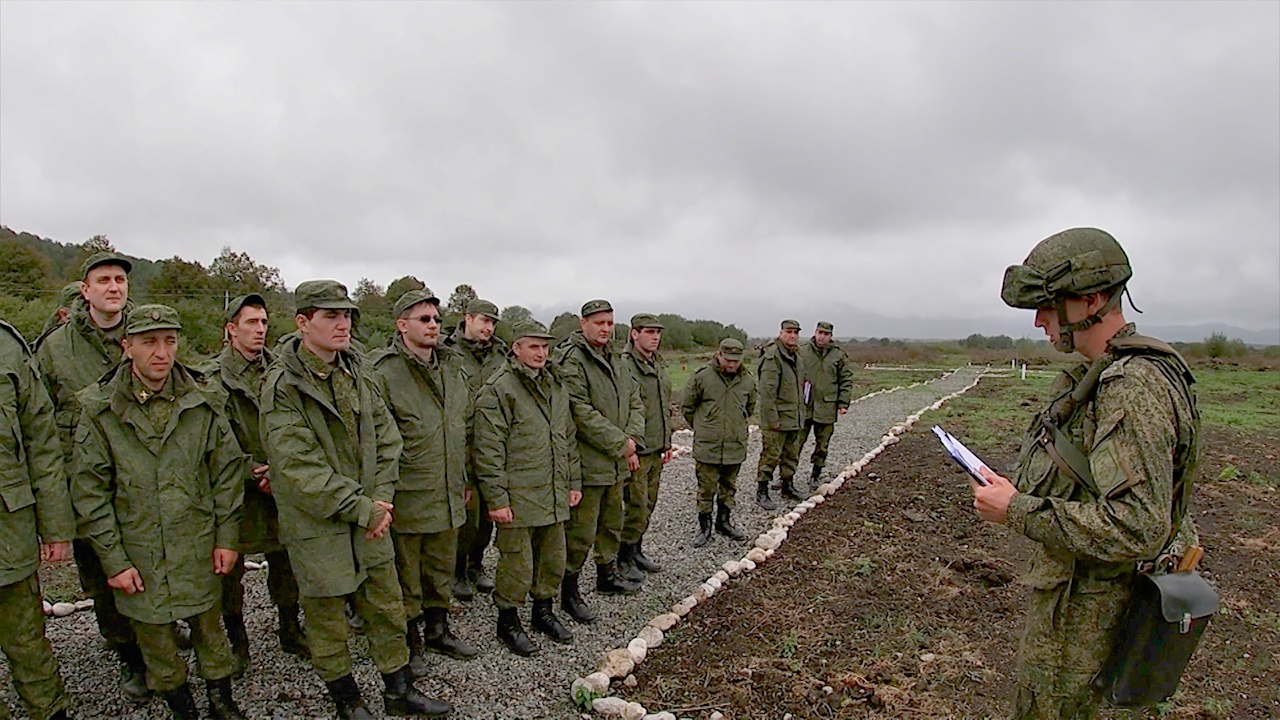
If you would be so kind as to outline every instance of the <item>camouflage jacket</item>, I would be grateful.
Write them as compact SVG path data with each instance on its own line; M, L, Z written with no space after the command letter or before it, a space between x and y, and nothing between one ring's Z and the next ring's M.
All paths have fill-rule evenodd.
M1022 580L1033 588L1050 589L1072 580L1082 583L1129 580L1138 561L1154 559L1170 540L1175 518L1181 521L1174 551L1196 544L1194 524L1185 512L1194 479L1199 421L1190 390L1191 373L1172 347L1166 352L1143 347L1130 324L1112 339L1105 355L1065 372L1053 385L1054 401L1032 421L1019 457L1015 483L1019 491L1008 507L1007 527L1037 542ZM1043 439L1045 418L1055 422L1086 456L1099 497L1057 467Z
M758 369L758 386L761 427L777 431L790 431L804 429L807 412L803 400L804 368L797 353L788 350L775 340L764 347Z
M633 346L629 344L623 352L624 363L630 370L633 378L639 388L644 407L645 428L642 436L638 441L638 454L645 455L666 451L671 448L671 381L659 355L655 352L651 361L643 359Z
M71 319L45 336L37 347L36 354L42 378L54 403L57 426L63 445L64 457L69 461L72 456L72 439L81 412L75 396L79 391L96 383L115 368L122 358L122 347L108 339L106 334L95 326L87 310L82 308L72 314ZM119 328L123 331L123 321Z
M831 424L838 420L838 410L850 407L853 385L853 374L850 361L843 349L833 341L825 347L820 347L810 340L800 345L799 353L804 369L804 380L810 384L807 414L814 423Z
M146 402L172 402L166 427L157 427L133 390L131 366L123 362L114 374L78 393L82 414L76 431L72 483L72 495L82 534L90 541L109 578L133 566L140 573L146 590L136 595L115 594L121 614L145 623L162 624L196 615L212 607L219 597L221 580L212 569L213 548L236 549L246 468L244 456L221 409L225 401L211 397L212 386L197 383L197 377L181 365L175 365L168 386Z
M486 380L504 366L509 353L509 347L503 340L495 335L488 345L480 345L474 341L463 338L459 330L448 336L441 345L455 352L468 378L470 388L473 398Z
M288 548L301 594L312 598L352 594L367 577L367 568L394 561L394 551L390 532L374 540L365 540L365 531L375 523L375 500L393 502L403 444L396 424L358 353L340 352L338 367L329 367L321 374L305 365L300 339L296 336L277 346L277 356L267 374L261 397L261 424L272 476L272 487L279 512L281 538ZM354 385L354 422L348 426L335 395L335 373L345 373Z
M554 355L558 376L569 391L576 425L584 486L608 486L630 476L623 453L628 439L635 439L638 447L645 432L645 414L639 388L619 353L610 344L599 350L590 345L580 331L576 331L556 349Z
M693 456L696 461L711 464L739 464L745 461L749 434L748 419L756 407L757 395L755 378L742 366L733 374L723 373L714 360L691 375L685 389L682 403L684 415L694 432Z
M466 519L465 497L469 414L472 399L458 353L443 347L436 350L437 368L431 368L410 353L398 336L391 347L372 352L368 359L379 387L397 424L404 444L395 495L395 530L404 533L438 533L462 526Z
M58 439L52 403L39 377L27 347L17 330L0 320L0 588L28 578L38 568L40 543L68 541L74 537L75 528L61 446Z

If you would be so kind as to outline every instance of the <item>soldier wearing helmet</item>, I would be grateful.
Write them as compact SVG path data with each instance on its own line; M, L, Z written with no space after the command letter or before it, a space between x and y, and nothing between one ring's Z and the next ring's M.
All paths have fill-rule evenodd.
M1085 360L1061 375L1051 387L1052 402L1037 415L1025 440L1011 480L984 468L988 486L973 485L975 511L984 519L1003 524L1036 542L1021 581L1033 588L1024 633L1019 644L1017 686L1011 718L1092 718L1102 702L1106 688L1095 688L1094 680L1109 655L1140 563L1145 569L1165 567L1197 542L1188 508L1195 472L1199 421L1191 388L1193 378L1183 358L1165 342L1139 335L1125 319L1119 300L1132 273L1126 253L1111 235L1093 228L1076 228L1057 233L1038 244L1022 264L1007 268L1001 296L1009 306L1036 310L1035 321L1059 350L1078 352Z

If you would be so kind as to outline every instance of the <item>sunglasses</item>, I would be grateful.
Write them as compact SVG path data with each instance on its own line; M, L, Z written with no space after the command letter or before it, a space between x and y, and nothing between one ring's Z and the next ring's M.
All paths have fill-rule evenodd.
M426 324L433 322L439 324L441 321L441 316L439 315L424 314L413 318L415 320L421 323Z

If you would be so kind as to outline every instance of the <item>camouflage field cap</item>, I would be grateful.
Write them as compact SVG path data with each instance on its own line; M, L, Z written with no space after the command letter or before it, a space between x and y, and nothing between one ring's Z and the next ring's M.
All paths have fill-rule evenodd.
M745 350L744 346L739 340L732 338L725 338L720 341L718 351L721 357L730 360L741 360L745 354Z
M250 293L233 298L227 306L224 315L224 323L232 323L240 310L246 306L259 306L266 310L267 306L265 299L262 295L255 293Z
M833 324L829 322L825 321L819 321L816 326L817 330L829 333L833 333Z
M127 317L125 331L126 335L133 335L150 331L166 329L178 330L182 329L177 311L169 306L158 304L146 304L134 308Z
M801 330L801 325L797 320L791 319L786 319L781 322L780 329L785 330Z
M614 310L608 300L601 299L596 299L585 302L581 309L581 317L585 318L591 315L602 312L611 312Z
M1022 264L1008 267L1005 273L1001 293L1002 300L1011 307L1029 309L1051 307L1065 296L1082 296L1124 285L1133 274L1127 255L1112 235L1095 228L1072 228L1050 236L1036 245Z
M651 328L664 329L664 326L655 315L647 313L639 313L631 317L630 327L634 329Z
M483 315L495 321L499 320L499 308L493 303L484 299L476 298L469 301L465 309L464 314L471 315Z
M85 260L81 268L81 277L86 278L90 270L101 265L116 265L121 267L125 270L126 274L131 272L133 267L131 262L123 256L113 252L104 251L96 253Z
M358 312L359 308L349 298L346 286L335 280L307 280L297 286L294 292L295 302L298 313L311 309L337 310L342 309Z
M417 305L425 302L434 304L438 307L441 304L439 298L427 287L417 290L412 290L402 294L393 307L393 316L396 318L404 317L408 311Z
M554 336L549 333L546 327L541 323L535 320L524 320L515 324L513 331L513 342L527 337L540 338L550 340L554 340Z
M59 293L58 308L71 308L81 296L80 282L73 282L63 286Z

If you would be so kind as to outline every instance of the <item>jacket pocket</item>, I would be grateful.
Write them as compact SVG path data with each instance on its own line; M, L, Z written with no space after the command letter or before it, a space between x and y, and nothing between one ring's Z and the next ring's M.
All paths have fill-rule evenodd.
M35 504L35 498L30 486L24 483L0 488L0 498L3 498L4 505L8 512L12 513Z

